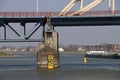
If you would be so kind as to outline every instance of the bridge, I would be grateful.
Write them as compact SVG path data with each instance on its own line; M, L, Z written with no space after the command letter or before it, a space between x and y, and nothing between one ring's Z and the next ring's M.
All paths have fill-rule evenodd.
M58 55L59 57L58 52L58 34L59 33L55 32L54 27L61 27L76 26L80 27L81 26L93 26L116 25L120 25L120 11L115 11L115 0L108 0L108 11L91 11L89 10L103 2L105 0L92 0L94 1L88 4L89 5L83 6L83 4L84 0L71 0L69 4L60 12L0 12L0 28L3 27L4 29L4 38L2 39L0 39L0 42L43 42L46 44L44 45L39 45L38 58L38 63L39 67L45 67L50 62L46 63L46 60L43 60L41 61L42 57L46 58L49 54L54 56L55 60L54 61L54 66L57 67L58 67L59 64ZM21 37L22 34L24 34L24 39L8 39L7 36L8 35L7 32L6 28L8 28L12 30L18 37ZM31 36L41 27L43 27L42 33L43 37L43 39L31 39ZM15 28L10 25L10 23L20 23L20 24L24 29L23 28L24 33L18 33L18 32ZM33 30L28 34L26 31L26 24L28 23L35 23L34 27L33 25ZM76 11L70 11L70 10L76 3L80 2L80 9ZM42 51L42 55L41 53ZM44 64L46 65L43 65Z
M62 12L0 12L0 26L3 27L4 27L4 39L0 40L0 42L15 42L13 41L18 42L16 41L21 42L27 41L30 42L37 42L42 41L43 43L43 40L32 40L34 39L29 40L29 39L42 25L45 28L46 23L47 24L48 24L50 28L52 24L52 28L56 27L60 27L65 26L63 27L72 26L79 26L77 27L84 26L93 26L110 25L120 25L120 11L114 11L114 15L112 11L89 11L83 14L84 15L70 16L60 16L58 15ZM24 28L24 32L25 40L10 40L10 39L8 40L6 36L7 35L6 28L7 27L9 27L16 35L20 37L22 35L18 33L9 23L20 23ZM34 30L30 33L26 35L26 29L25 24L27 24L28 23L36 23L35 27L34 25ZM45 32L45 30L44 28L43 32ZM71 13L73 12L68 12Z

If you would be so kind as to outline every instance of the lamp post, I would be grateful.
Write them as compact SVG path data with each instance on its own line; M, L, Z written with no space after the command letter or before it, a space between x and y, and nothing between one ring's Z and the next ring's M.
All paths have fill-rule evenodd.
M111 4L111 0L108 0L108 8L110 12Z
M39 5L38 4L38 0L36 2L36 11L38 14L38 9Z

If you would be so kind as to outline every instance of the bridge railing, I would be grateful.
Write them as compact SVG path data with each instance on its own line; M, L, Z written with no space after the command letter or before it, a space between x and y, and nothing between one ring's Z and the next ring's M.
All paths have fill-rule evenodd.
M59 16L60 12L0 12L0 18L34 18L41 17L44 16L42 17L47 16L45 17L50 16ZM83 12L79 12L81 13L74 15L77 16L118 16L119 15L120 17L120 11L90 11L86 12L85 13ZM67 12L65 16L67 16L75 11L70 11L72 12Z
M84 11L82 11L78 14L74 15L75 16L118 16L119 15L120 17L120 11L88 11L84 13ZM70 11L72 12L68 12L67 11L66 16L74 12L75 11Z

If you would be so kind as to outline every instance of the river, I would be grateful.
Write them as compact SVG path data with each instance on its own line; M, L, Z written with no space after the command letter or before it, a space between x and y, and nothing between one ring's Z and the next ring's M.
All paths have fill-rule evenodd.
M12 53L18 57L10 58L0 58L0 80L120 80L120 59L101 59L91 58L87 58L87 62L85 65L83 62L83 53L82 55L78 53L60 53L60 68L54 69L55 70L41 69L37 69L36 62L36 53L30 53L26 52L28 53Z

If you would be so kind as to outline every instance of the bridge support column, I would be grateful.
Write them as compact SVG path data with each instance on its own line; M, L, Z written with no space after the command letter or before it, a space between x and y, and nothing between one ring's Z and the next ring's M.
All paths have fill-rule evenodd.
M37 67L40 68L55 68L59 67L59 59L58 44L58 33L57 32L53 30L54 31L46 31L45 34L45 43L43 44L44 43L39 44L38 48L37 59ZM50 57L48 56L52 56L52 62L50 59L49 61Z

